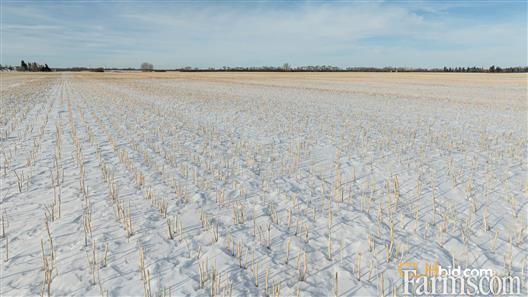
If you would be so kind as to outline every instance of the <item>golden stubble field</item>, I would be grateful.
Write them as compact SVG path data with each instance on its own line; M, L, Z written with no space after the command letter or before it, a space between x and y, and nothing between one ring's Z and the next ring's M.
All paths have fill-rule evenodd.
M528 184L527 179L527 74L413 73L190 73L168 72L140 73L63 73L2 73L0 122L2 293L6 295L146 295L301 296L401 295L403 283L397 267L403 262L431 263L466 268L491 269L499 276L523 276L522 290L526 293Z

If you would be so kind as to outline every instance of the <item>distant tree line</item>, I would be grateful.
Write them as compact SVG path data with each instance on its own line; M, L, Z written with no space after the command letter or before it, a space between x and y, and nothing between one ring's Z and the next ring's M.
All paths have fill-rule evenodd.
M29 62L27 63L23 60L22 59L20 66L15 70L21 71L40 72L50 72L52 71L47 64L42 65L35 62Z
M287 63L280 66L242 67L234 67L224 66L220 68L210 67L208 68L186 67L170 69L155 69L151 63L143 62L139 68L108 68L98 67L94 68L86 67L77 67L55 68L54 71L90 71L94 72L115 71L150 71L161 72L170 71L193 72L446 72L469 73L528 73L528 66L508 67L501 67L493 65L487 68L474 66L464 67L423 68L403 67L349 67L343 68L330 65L320 65L292 67ZM37 71L52 71L47 64L41 65L34 63L26 63L22 61L20 67L4 66L0 66L0 70Z
M105 70L109 70L109 68L99 67L64 67L60 68L54 68L55 71L62 71L79 72L83 71L90 72L105 72ZM130 68L127 70L134 70L136 69Z
M214 68L212 67L205 69L186 67L179 69L173 69L176 70L186 72L205 72L209 71L222 72L238 71L257 72L443 72L488 73L523 73L528 72L528 66L508 67L501 68L501 67L493 65L488 68L472 66L474 67L454 67L432 68L393 67L349 67L343 68L330 65L320 65L310 66L290 67L287 63L282 66L242 67L229 67L225 66L221 68Z
M486 69L481 67L457 67L453 68L449 67L450 68L446 67L443 68L443 72L479 72L500 73L517 73L528 72L528 67L508 67L502 68L498 66L492 65L492 66Z

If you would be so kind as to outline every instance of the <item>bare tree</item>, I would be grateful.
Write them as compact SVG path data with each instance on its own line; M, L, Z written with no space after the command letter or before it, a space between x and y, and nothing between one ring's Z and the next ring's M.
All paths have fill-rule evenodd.
M143 62L140 67L142 71L152 71L154 69L153 64L147 62Z

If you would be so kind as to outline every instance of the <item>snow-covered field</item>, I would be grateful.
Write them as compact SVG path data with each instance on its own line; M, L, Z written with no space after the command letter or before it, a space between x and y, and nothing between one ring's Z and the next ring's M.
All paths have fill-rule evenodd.
M523 74L374 74L212 73L208 74L150 73L84 73L25 74L3 73L0 124L1 230L1 296L23 295L200 296L358 296L401 295L402 280L397 270L401 261L493 269L499 274L525 275L528 263L527 224L528 203L527 162L527 76Z

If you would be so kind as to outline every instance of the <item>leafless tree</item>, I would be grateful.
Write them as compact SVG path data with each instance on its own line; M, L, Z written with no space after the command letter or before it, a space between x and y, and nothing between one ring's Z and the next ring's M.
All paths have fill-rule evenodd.
M142 71L152 71L154 69L153 64L147 62L143 62L140 67Z

